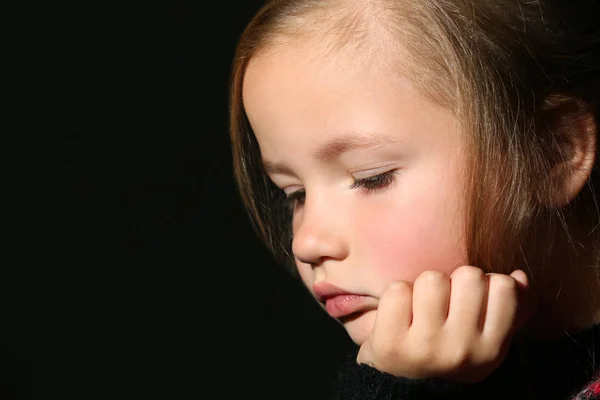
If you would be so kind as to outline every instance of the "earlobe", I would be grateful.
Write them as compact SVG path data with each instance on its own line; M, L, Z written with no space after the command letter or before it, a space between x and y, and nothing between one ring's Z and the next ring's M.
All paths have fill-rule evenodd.
M548 200L551 206L560 207L568 204L576 197L588 181L596 160L597 136L597 123L591 110L586 112L579 112L575 115L559 118L563 126L555 127L564 134L563 138L564 148L562 152L562 160L555 164L550 171L550 176L553 192Z

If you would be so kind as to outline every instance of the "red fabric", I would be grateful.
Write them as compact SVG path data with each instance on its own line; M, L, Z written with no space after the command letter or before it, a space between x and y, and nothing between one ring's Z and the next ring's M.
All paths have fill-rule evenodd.
M583 390L577 395L572 400L600 400L600 373L598 373L593 381Z

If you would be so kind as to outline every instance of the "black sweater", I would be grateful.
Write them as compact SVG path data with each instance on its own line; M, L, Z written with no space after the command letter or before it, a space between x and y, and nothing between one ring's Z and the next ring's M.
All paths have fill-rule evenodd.
M357 348L344 362L335 386L335 400L394 400L437 399L441 400L460 399L468 400L472 399L537 400L600 399L600 380L595 372L600 366L600 324L591 329L550 341L524 341L514 342L507 357L500 367L486 379L476 384L462 385L436 379L412 380L393 376L379 371L369 366L356 363Z

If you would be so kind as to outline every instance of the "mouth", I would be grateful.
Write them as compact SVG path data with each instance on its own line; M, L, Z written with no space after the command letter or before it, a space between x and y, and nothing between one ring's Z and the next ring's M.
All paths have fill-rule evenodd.
M377 308L378 303L376 299L370 295L353 293L330 283L324 281L313 284L313 292L318 301L325 306L326 311L331 317L339 319L343 318L347 320L365 311Z
M333 317L338 319L343 318L347 320L363 312L374 308L373 305L373 298L369 296L350 294L342 294L325 298L325 308L328 314Z

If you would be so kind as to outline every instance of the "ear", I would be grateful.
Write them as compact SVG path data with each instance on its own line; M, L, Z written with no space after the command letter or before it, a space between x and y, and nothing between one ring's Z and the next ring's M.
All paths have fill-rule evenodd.
M572 201L579 193L587 182L594 166L596 158L597 134L597 126L595 117L588 104L575 98L557 96L547 100L547 112L553 114L549 128L554 131L560 144L559 156L550 171L552 193L548 201L548 205L558 207L566 205Z

